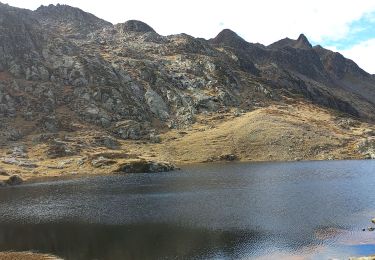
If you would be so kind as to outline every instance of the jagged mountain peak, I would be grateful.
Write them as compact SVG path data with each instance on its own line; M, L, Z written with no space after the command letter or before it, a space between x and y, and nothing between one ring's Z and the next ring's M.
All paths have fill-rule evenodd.
M141 33L156 32L152 27L145 23L141 21L137 20L129 20L124 23L116 24L116 27L120 28L122 31L127 32L136 32Z
M216 37L216 38L221 37L239 37L237 33L230 29L226 28L227 29L223 29Z
M209 41L213 44L220 44L235 48L244 48L248 46L249 44L248 42L241 37L236 33L230 29L224 29L214 38Z
M287 47L290 47L302 49L311 49L312 47L311 43L309 42L307 38L304 34L300 34L296 41L287 37L269 45L268 47L272 49L279 49Z
M299 48L305 48L309 49L313 47L312 46L308 39L307 38L304 34L300 34L300 35L297 40L294 46L294 47Z
M0 2L0 6L1 8L5 7L9 7L9 5L4 3Z
M55 5L51 4L47 6L42 5L34 11L38 14L49 17L53 17L56 19L60 18L71 19L84 19L89 17L92 18L97 18L98 20L102 20L93 15L82 10L78 8L67 5L61 4L57 4Z
M111 23L99 18L92 14L84 11L78 8L67 5L63 5L59 4L55 5L51 4L47 6L41 6L34 12L36 16L40 22L48 27L52 28L60 33L68 34L65 32L69 32L68 36L81 37L86 35L92 32L111 25Z

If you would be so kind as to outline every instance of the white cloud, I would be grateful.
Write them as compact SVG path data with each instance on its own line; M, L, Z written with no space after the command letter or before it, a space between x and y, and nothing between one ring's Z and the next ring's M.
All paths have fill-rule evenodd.
M359 44L355 45L349 49L338 51L346 57L351 59L355 61L361 68L370 73L375 74L375 61L374 57L375 49L375 38L368 40Z
M222 28L227 27L237 32L249 41L269 44L281 38L288 37L297 37L299 33L305 33L312 41L319 42L326 38L336 40L345 37L349 31L349 23L368 13L375 10L375 0L369 0L354 1L350 0L317 0L313 1L293 0L264 0L260 1L242 0L191 0L187 1L165 0L127 0L123 1L113 0L100 1L90 0L3 0L11 5L33 9L42 4L46 5L50 3L55 4L59 2L79 7L113 23L123 22L130 19L138 19L147 22L160 33L165 35L184 32L194 36L207 38L215 36Z
M350 23L370 13L375 11L375 0L356 1L352 0L304 0L257 0L191 0L187 1L167 0L105 0L7 0L3 0L11 5L31 9L35 9L42 4L46 5L60 3L78 7L113 23L123 22L130 19L137 19L146 22L161 34L166 35L184 32L196 37L211 38L224 28L231 28L248 41L269 44L284 37L297 38L300 33L305 33L310 40L320 43L326 40L339 40L349 36L350 30ZM373 45L368 46L364 43L344 52L374 74L369 58L374 52L364 52L373 50Z

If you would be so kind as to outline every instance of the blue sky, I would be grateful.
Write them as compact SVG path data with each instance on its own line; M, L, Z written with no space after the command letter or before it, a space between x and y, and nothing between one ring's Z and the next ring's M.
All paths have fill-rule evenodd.
M131 19L136 19L146 22L162 35L174 34L183 32L196 37L212 38L223 29L228 28L236 32L250 42L258 42L266 45L283 38L287 37L296 39L303 32L313 44L319 44L334 51L338 51L348 58L352 59L368 72L375 74L375 22L375 0L246 0L121 0L18 0L0 0L14 6L31 9L35 9L41 5L55 4L60 3L78 7L108 21L115 23L124 22Z
M340 39L334 40L328 38L324 39L320 44L328 46L335 46L337 50L344 50L349 49L354 46L359 44L362 42L367 41L375 37L375 12L370 12L372 13L365 14L359 19L354 21L350 23L349 28L349 32L347 36Z
M364 69L370 73L375 74L375 11L374 11L363 14L359 19L353 21L349 23L347 36L336 39L330 39L329 37L323 38L320 44L332 50L337 51L341 53L345 56L352 59L360 65Z

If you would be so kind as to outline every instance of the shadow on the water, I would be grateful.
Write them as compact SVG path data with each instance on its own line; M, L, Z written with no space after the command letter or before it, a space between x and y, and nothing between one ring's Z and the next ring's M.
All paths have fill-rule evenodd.
M205 229L187 228L163 224L125 225L117 226L111 225L55 223L56 224L9 224L0 226L0 250L26 251L30 250L45 253L51 253L66 259L147 259L172 258L176 259L187 258L204 258L216 256L225 256L231 258L240 257L234 248L241 247L245 244L259 242L259 233L248 231L213 231Z

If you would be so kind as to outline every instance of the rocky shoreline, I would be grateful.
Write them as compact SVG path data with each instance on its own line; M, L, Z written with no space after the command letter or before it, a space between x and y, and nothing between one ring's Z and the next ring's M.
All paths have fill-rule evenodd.
M174 165L168 162L163 162L153 161L141 159L135 159L122 163L118 164L116 169L109 173L112 174L120 174L143 173L153 173L166 172L175 170L179 169ZM46 181L50 181L66 177L71 178L69 179L75 178L86 177L84 176L100 175L98 174L78 174L78 173L72 176L54 176L47 176L43 178L33 177L29 178L25 180L17 174L10 175L7 179L0 181L0 187L4 187L15 186L32 181L40 180ZM103 157L99 157L95 162L95 164L107 165L112 163L115 164L115 162ZM4 173L4 169L0 170Z
M120 172L165 171L173 169L172 165L186 165L200 163L235 161L248 162L279 161L325 160L369 159L374 157L375 146L374 125L369 123L344 117L310 104L303 102L286 106L270 106L249 112L234 113L237 111L229 111L225 113L214 113L199 117L195 123L185 129L169 129L159 128L151 138L125 139L111 135L103 129L90 127L85 125L73 132L33 133L20 140L3 143L0 147L0 180L4 185L37 179L70 178L98 174L115 174Z

